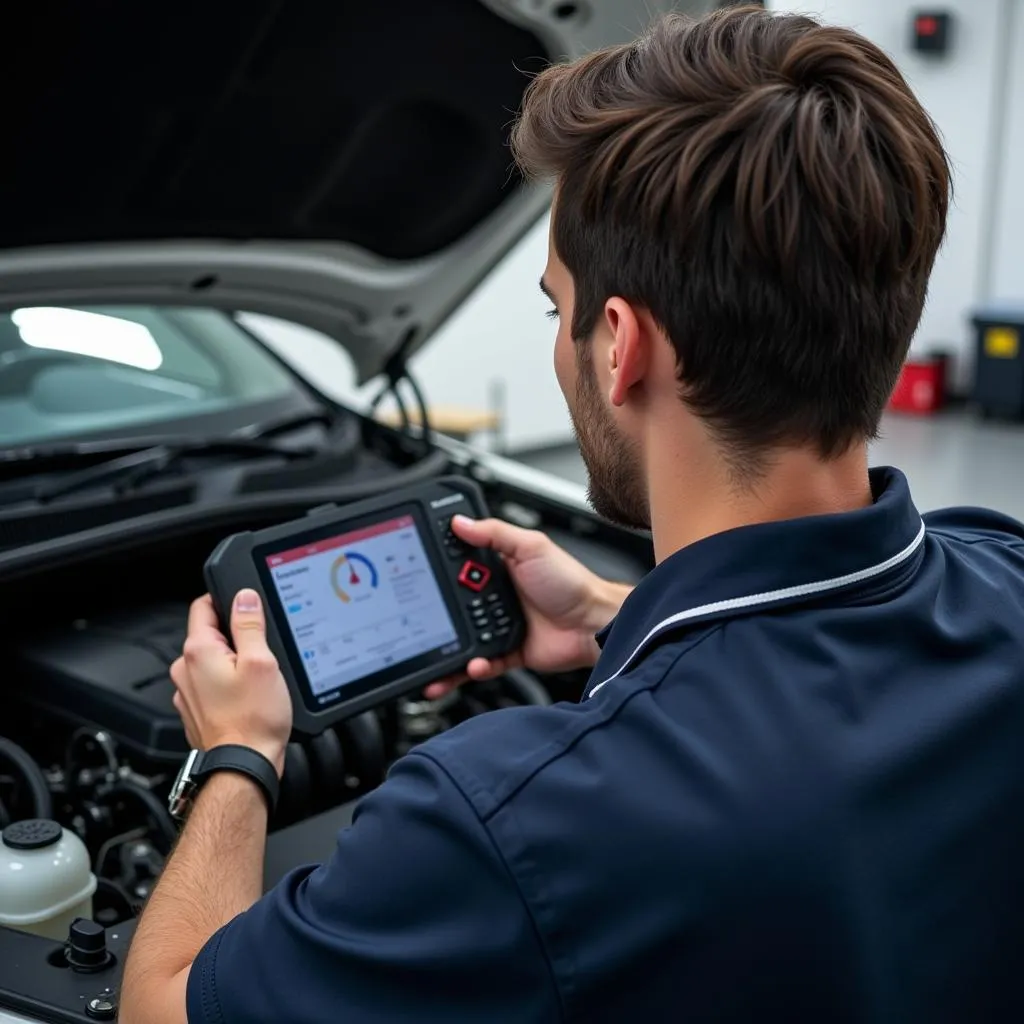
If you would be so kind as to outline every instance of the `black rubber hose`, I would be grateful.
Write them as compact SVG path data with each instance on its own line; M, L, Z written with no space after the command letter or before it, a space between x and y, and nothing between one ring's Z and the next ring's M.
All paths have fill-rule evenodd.
M102 729L80 728L74 732L66 747L65 758L65 773L68 785L72 789L77 788L81 767L77 759L78 748L90 742L95 746L95 753L101 753L110 777L116 776L118 766L117 753L112 738ZM111 635L129 644L133 641L132 637L119 631L93 627L91 631Z
M96 793L97 801L107 802L113 797L121 796L134 799L146 809L171 848L178 839L178 831L168 809L164 805L150 790L126 780L121 780L104 786Z
M34 817L48 819L52 818L53 812L52 797L43 772L27 752L21 747L6 738L0 737L0 757L4 758L16 768L24 778L32 799Z
M334 730L328 729L308 741L306 749L310 760L311 774L313 788L327 806L333 806L336 801L343 798L345 791L345 768L343 747L339 736Z
M538 679L531 673L521 669L509 669L504 674L504 679L509 689L513 691L514 695L520 698L524 704L546 706L553 704L551 696Z
M287 745L278 803L272 825L277 826L291 824L305 818L309 814L312 791L312 774L309 756L304 748L299 742L293 741Z
M121 904L121 912L118 917L122 920L129 920L137 916L137 906L122 886L110 879L99 877L97 881L97 895L104 894L108 897L113 897L113 899Z
M395 381L388 381L372 400L370 404L370 412L374 414L386 396L390 394L394 400L399 413L402 433L408 436L411 431L411 422L406 405L402 396L398 390Z
M406 370L402 377L406 382L412 392L417 405L421 421L422 440L429 450L432 441L432 426L430 422L428 409L424 394L415 378Z
M338 728L343 747L346 769L354 774L365 788L375 788L383 782L386 773L387 761L383 732L380 721L375 712L366 711L342 722Z

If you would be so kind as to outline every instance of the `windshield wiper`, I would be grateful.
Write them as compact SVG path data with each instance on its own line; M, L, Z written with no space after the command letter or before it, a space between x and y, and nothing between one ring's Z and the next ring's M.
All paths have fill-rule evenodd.
M267 440L229 436L204 440L198 439L173 443L161 443L141 448L135 446L126 453L117 453L109 458L56 480L39 484L34 490L34 498L43 504L85 488L106 483L117 484L121 490L130 490L146 479L163 474L184 458L195 459L211 457L262 458L274 456L290 460L309 458L322 454L322 448L309 446L289 447Z
M295 413L237 429L231 433L229 437L250 440L261 440L300 429L300 428L319 424L328 427L333 426L337 418L333 413L326 409L319 409L299 413Z
M272 437L318 423L328 426L334 425L336 417L326 409L295 414L243 427L212 439L196 438L187 434L162 434L135 436L129 439L122 438L81 441L60 441L33 443L0 448L0 481L18 475L22 469L32 473L49 468L51 464L67 464L68 468L104 462L113 457L153 450L161 446L173 448L194 446L199 449L218 443L238 444L252 448L252 442L267 442Z
M159 444L185 443L189 439L184 436L173 438L160 435L156 437L94 441L64 441L27 444L0 449L0 476L7 478L17 475L22 468L31 471L50 468L52 464L66 464L70 466L92 463L120 455L132 453L151 448Z

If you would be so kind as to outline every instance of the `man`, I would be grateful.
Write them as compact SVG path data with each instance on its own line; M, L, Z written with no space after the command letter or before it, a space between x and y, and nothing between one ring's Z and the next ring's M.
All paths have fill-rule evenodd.
M747 8L693 22L670 16L638 41L547 71L532 84L513 141L522 166L556 181L550 251L542 285L559 320L554 361L588 468L593 506L610 520L651 528L658 565L632 593L596 578L543 537L496 521L455 524L466 541L494 546L508 560L530 620L521 662L539 671L595 665L581 703L482 715L407 755L362 806L325 865L300 871L260 898L265 809L256 785L225 772L208 781L140 924L123 983L125 1024L435 1021L665 1021L954 1022L1024 1020L1024 889L1024 528L998 514L966 509L920 517L897 470L868 470L866 452L920 316L948 205L947 161L934 127L887 56L855 33ZM218 631L208 600L194 605L184 658L173 667L179 708L195 745L245 744L281 768L291 712L253 593L241 593L230 625L237 657ZM467 674L480 679L506 666L474 662Z

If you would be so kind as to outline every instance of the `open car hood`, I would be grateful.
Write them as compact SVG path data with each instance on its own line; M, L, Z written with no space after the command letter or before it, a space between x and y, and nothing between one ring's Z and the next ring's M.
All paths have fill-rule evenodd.
M4 187L0 192L0 307L137 303L204 306L272 315L317 329L345 345L361 383L382 371L391 356L414 352L541 215L549 202L546 188L523 184L511 165L506 134L531 73L556 60L628 38L655 12L673 6L698 14L718 5L712 0L579 0L222 0L214 4L182 0L164 13L130 0L57 5L44 0L23 10L30 24L6 50L7 80L20 83L6 103Z

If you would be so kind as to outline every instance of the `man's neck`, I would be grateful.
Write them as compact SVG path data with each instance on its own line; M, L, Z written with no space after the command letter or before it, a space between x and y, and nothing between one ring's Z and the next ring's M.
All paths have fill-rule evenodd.
M678 550L711 535L742 526L810 516L851 511L868 506L873 501L868 474L867 446L862 444L837 459L824 462L812 452L797 448L777 453L766 472L750 487L739 487L717 458L708 458L703 466L699 458L648 467L650 485L650 507L656 558L659 563Z

